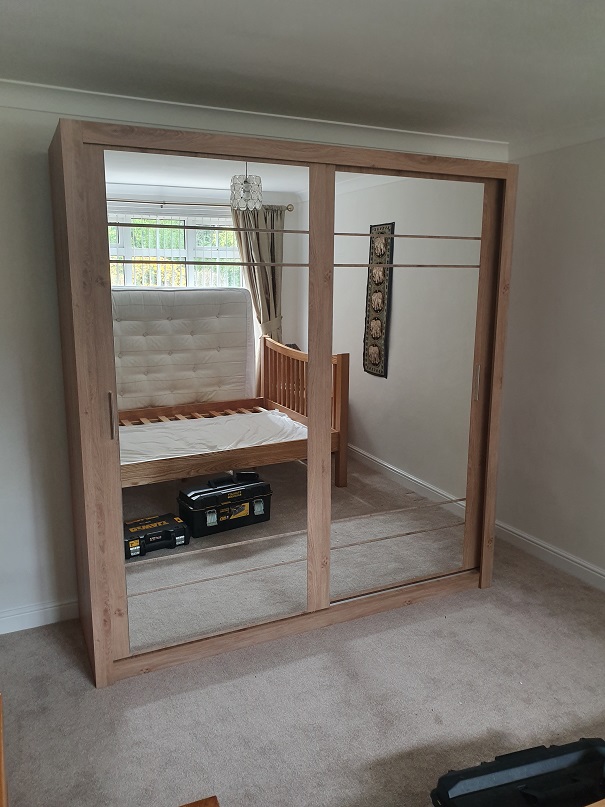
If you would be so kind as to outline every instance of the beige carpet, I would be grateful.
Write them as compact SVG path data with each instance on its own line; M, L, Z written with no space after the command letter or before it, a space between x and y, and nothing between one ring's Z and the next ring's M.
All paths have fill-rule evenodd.
M305 612L306 602L306 518L306 466L301 461L260 469L262 477L270 481L274 490L271 521L192 541L189 546L175 550L156 552L126 564L131 650L139 651ZM350 485L344 489L333 488L335 513L357 514L333 519L331 539L331 598L340 599L413 579L446 573L462 566L463 511L452 512L421 497L384 476L352 462ZM161 506L174 492L174 483L127 492L129 513L161 512Z
M79 628L72 622L0 637L0 687L4 697L10 807L173 807L216 793L223 807L429 807L429 792L440 774L522 748L605 735L605 711L602 680L605 667L605 595L507 546L497 546L495 587L466 592L122 682L106 690L93 689Z

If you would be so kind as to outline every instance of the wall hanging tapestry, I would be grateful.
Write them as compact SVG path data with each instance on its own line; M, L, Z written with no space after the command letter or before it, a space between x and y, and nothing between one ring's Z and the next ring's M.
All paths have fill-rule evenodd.
M390 297L392 279L393 247L394 238L388 237L394 233L395 222L370 226L370 243L365 325L363 362L365 372L381 377L387 377L388 344Z

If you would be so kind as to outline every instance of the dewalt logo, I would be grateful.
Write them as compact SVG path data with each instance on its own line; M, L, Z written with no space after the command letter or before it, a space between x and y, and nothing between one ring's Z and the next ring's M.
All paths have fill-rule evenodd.
M143 531L147 531L147 530L162 526L167 526L169 522L165 521L160 521L153 523L145 523L144 525L136 527L130 527L129 530L130 532Z

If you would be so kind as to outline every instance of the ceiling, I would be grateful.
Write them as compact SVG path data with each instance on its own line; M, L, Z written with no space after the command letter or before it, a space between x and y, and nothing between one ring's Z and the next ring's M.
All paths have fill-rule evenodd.
M510 141L564 130L605 116L605 2L601 0L371 0L257 0L245 3L240 0L105 0L95 3L78 0L2 0L0 34L0 78L132 96L487 139Z
M156 191L180 189L187 191L208 191L207 197L228 198L231 178L234 174L242 174L245 170L245 162L239 161L161 154L106 150L105 155L105 172L106 182L121 195L128 194L128 186L132 186L135 196L148 185ZM308 198L308 168L300 166L248 162L248 173L261 175L263 192L291 194L302 199ZM336 172L335 182L339 193L356 187L363 181L364 186L395 182L395 177ZM218 190L219 194L211 193Z
M212 190L220 190L229 194L231 176L245 173L245 163L241 161L117 151L105 151L105 167L106 181L112 184ZM308 190L308 171L307 167L256 163L248 163L248 174L261 174L263 190L278 193L289 192L303 196Z

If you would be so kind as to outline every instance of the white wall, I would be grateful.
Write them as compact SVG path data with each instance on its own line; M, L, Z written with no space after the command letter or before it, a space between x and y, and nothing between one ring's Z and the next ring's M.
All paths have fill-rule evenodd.
M386 380L363 372L363 346L369 237L336 238L335 263L365 264L360 268L335 268L333 351L350 353L350 445L453 498L465 496L478 270L471 269L394 269L393 278L388 376ZM371 224L395 221L397 233L480 236L481 229L483 187L478 184L409 179L384 182L384 178L349 175L347 181L337 183L336 212L336 231L368 233ZM394 263L479 264L479 242L397 240L394 249ZM284 320L285 329L294 328L299 346L306 347L307 273L299 271L290 291L299 301L299 310L291 324Z
M605 588L605 541L603 501L605 486L605 140L601 140L522 159L520 167L509 325L506 357L498 504L498 519L513 527L502 532L550 560Z
M366 299L367 268L339 268L335 269L333 350L351 353L350 412L350 440L351 444L450 496L465 496L478 269L419 269L397 268L393 269L387 380L363 372L363 335ZM336 231L368 232L371 224L394 221L397 233L481 236L483 185L406 178L398 181L338 194L336 202ZM394 263L479 264L478 242L395 240ZM335 263L367 263L369 239L356 237L336 238Z
M60 116L114 121L213 130L492 159L507 159L506 148L498 144L284 118L35 87L0 81L0 295L0 411L1 415L0 440L0 632L30 627L74 615L76 594L57 305L47 161L47 149Z
M3 114L0 123L0 272L1 276L0 311L0 510L3 519L0 534L0 630L13 629L72 615L75 592L71 516L56 291L46 149L56 120L56 115L12 110Z

